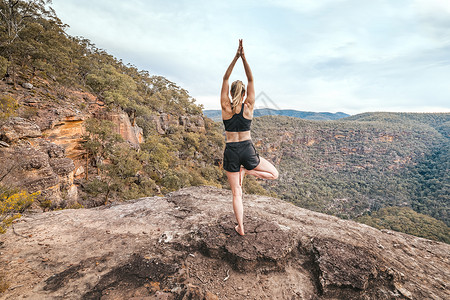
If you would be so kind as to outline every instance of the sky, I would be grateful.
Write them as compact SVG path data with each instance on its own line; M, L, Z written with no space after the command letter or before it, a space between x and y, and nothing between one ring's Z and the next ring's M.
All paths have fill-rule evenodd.
M450 112L450 0L249 0L245 1L171 0L53 0L52 6L61 20L70 26L66 32L73 36L82 36L116 57L154 75L162 75L188 91L205 109L220 109L219 98L223 75L236 53L239 39L243 39L245 54L253 73L257 98L256 108L295 109L305 111L358 113L372 111L418 112ZM247 83L243 66L239 59L229 81L239 79Z

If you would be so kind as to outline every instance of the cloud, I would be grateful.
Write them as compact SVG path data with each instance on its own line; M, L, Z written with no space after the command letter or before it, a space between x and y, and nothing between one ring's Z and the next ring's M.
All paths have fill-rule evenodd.
M446 78L450 77L449 59L450 31L450 2L446 0L385 1L331 0L277 1L273 0L231 1L182 0L174 1L53 0L53 6L62 20L70 25L69 34L84 36L114 55L151 73L165 76L184 88L208 109L219 109L218 97L222 77L236 51L238 38L243 38L246 53L254 74L257 92L264 91L282 107L302 110L359 112L382 109L411 111L427 107L450 110L446 95L450 94ZM242 62L238 62L232 75L232 80L245 78Z
M296 0L266 0L261 2L273 7L280 7L302 13L310 13L315 12L331 5L339 5L343 2L345 2L348 0L323 0L319 1L315 0L304 0L300 1Z

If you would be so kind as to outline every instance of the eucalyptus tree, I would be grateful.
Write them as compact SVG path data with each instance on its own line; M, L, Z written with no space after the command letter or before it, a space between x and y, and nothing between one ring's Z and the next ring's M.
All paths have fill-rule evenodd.
M56 14L52 8L48 6L51 2L51 0L30 0L26 1L22 0L0 0L0 55L8 59L8 65L7 74L11 75L15 80L15 69L18 58L23 56L22 54L27 47L26 38L22 37L21 35L28 27L34 25L37 19L56 18Z

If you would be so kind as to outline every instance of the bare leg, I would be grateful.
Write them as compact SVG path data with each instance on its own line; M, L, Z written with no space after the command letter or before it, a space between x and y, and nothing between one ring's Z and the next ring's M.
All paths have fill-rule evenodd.
M241 235L245 234L244 230L243 221L243 211L242 192L242 188L240 184L240 178L241 172L230 172L226 171L227 178L231 188L233 196L233 207L236 220L238 224L235 229Z
M245 168L241 166L240 173L240 186L242 187L244 177L246 173L246 169Z
M260 157L260 162L257 167L251 170L245 170L246 174L252 175L262 179L267 179L274 180L278 178L279 174L276 168L268 161L262 157Z

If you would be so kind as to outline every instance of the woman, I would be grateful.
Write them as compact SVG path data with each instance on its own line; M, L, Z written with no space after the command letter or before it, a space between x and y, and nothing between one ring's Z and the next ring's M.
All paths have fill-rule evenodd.
M236 55L227 70L223 78L223 82L221 92L221 97L222 117L226 133L226 145L224 153L224 160L223 164L233 195L233 207L236 219L238 224L235 228L238 234L244 235L243 216L242 189L242 182L245 174L252 175L264 179L278 179L278 172L272 164L257 154L251 139L250 130L255 101L255 94L253 78L249 65L245 57L242 40L239 40L239 46ZM231 100L229 96L229 79L236 62L241 57L248 82L247 89L247 96L245 100L244 99L246 93L245 86L242 82L238 80L233 82L231 86Z

